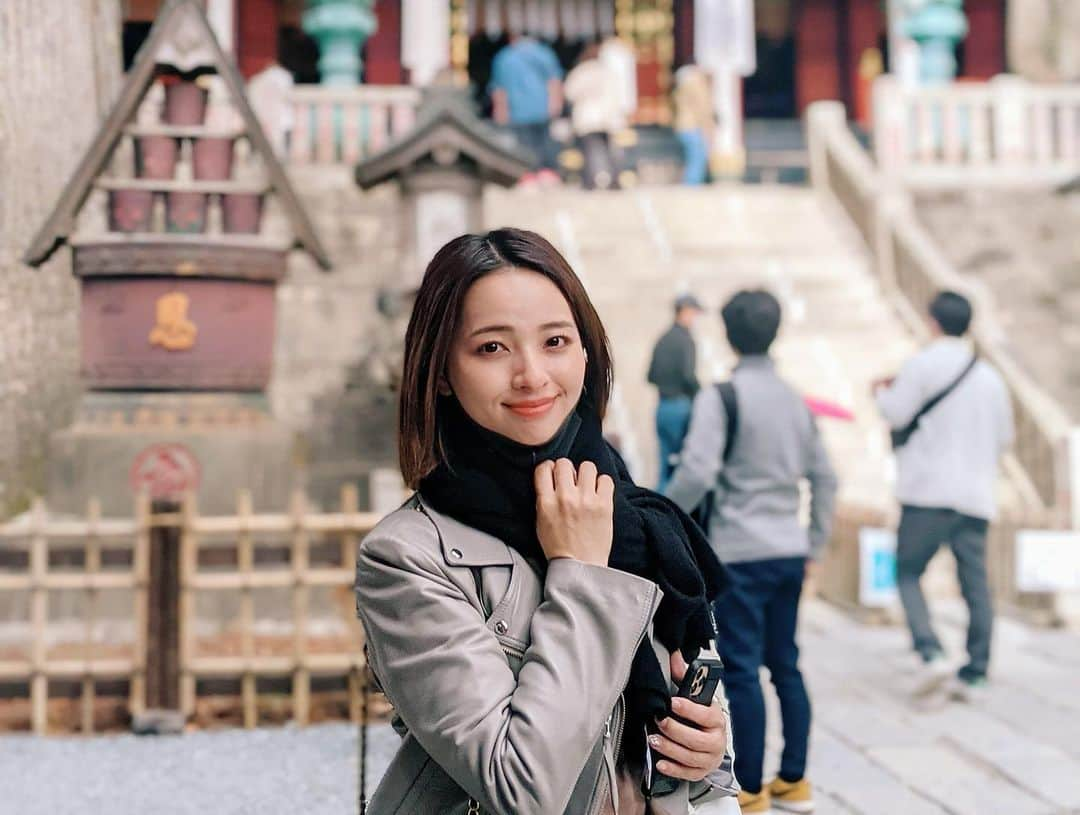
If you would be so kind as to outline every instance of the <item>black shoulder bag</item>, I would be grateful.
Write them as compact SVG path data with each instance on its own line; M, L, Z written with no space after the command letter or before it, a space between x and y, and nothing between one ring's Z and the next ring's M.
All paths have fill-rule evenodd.
M901 428L891 430L890 435L892 448L896 450L905 445L917 429L922 418L935 407L957 387L974 367L978 360L977 352L968 364L951 383L922 406L908 424Z
M725 444L722 459L725 466L730 459L738 425L738 411L735 390L732 381L727 381L715 385L720 397L726 417L726 425ZM700 526L707 536L715 497L715 488L709 490L701 501L690 514L691 518Z

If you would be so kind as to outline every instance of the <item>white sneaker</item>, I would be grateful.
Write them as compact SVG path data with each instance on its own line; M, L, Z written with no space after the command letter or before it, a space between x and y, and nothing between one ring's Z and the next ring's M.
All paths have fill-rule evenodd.
M987 701L989 694L989 685L985 677L973 680L965 680L955 676L949 685L948 691L950 699L972 705L980 705Z
M913 690L915 696L927 696L936 692L954 675L954 668L943 655L938 655L923 664Z

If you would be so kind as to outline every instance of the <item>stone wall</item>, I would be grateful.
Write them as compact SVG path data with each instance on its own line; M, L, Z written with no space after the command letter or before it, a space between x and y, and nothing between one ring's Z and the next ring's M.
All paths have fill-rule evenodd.
M121 80L120 0L3 0L0 4L0 162L0 519L25 506L29 494L42 491L49 431L63 426L71 417L78 391L78 359L77 286L71 274L70 250L61 250L37 270L19 262L22 254L54 204L111 105Z
M270 394L274 416L299 432L311 427L316 399L344 390L348 368L363 359L383 326L377 315L377 295L381 287L393 287L399 278L399 199L396 186L390 183L363 194L355 184L350 167L308 167L288 169L295 187L331 257L333 268L328 272L321 270L305 253L293 253L287 279L279 288L274 374Z
M1008 340L1007 348L1023 369L1056 400L1074 422L1080 421L1080 244L1076 238L1076 227L1080 220L1080 192L971 190L963 192L924 194L917 199L916 211L952 264L970 284L988 291Z

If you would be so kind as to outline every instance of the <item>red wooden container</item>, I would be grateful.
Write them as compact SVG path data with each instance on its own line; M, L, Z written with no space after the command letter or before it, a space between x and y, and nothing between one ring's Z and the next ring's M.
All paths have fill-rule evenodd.
M109 191L109 218L110 230L116 232L145 232L150 231L152 221L153 203L153 192L147 190L125 189L118 189Z
M178 144L176 138L160 135L139 136L135 141L135 152L137 175L141 178L160 180L169 180L174 177L178 151Z
M207 207L208 197L206 193L186 191L174 191L167 194L166 218L166 231L176 233L201 233L205 231L207 216Z
M228 138L211 137L195 139L193 151L193 170L194 178L198 180L227 180L231 177L234 151L234 139Z
M258 193L230 193L223 196L223 229L225 233L255 234L259 232L260 228L263 204L263 196Z
M189 126L202 125L205 117L208 94L207 90L190 81L179 81L170 83L165 86L165 103L164 112L165 122L170 125Z
M82 367L88 388L262 390L268 385L272 367L275 303L273 282L177 278L91 278L82 281Z

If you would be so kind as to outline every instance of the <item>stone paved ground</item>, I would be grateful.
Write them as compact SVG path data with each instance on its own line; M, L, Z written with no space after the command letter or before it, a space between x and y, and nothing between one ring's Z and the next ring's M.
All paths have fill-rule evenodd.
M985 701L974 706L937 699L926 707L913 704L908 692L913 678L905 631L897 627L865 626L816 599L805 604L801 635L803 666L816 708L809 770L818 787L819 815L1051 815L1080 812L1080 699L1075 682L1080 665L1080 634L1029 628L1008 619L998 622L993 670L995 681ZM346 724L296 729L233 730L156 739L129 737L35 739L28 736L0 736L0 766L3 780L0 812L16 815L146 815L297 815L345 815L356 811L356 729ZM394 747L397 737L384 725L373 729L372 780L379 776ZM963 612L949 604L941 615L943 639L956 655L961 655ZM775 767L779 738L774 725L770 738L770 767Z

